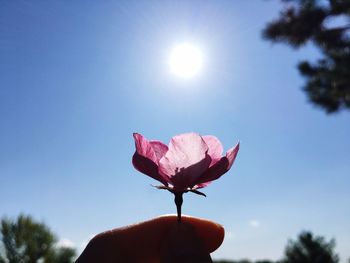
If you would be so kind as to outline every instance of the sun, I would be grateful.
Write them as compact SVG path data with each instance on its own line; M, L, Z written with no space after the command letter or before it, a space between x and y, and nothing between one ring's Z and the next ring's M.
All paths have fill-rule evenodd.
M189 78L193 77L198 74L201 70L203 66L203 54L199 48L189 43L183 43L177 45L171 50L169 60L170 71L175 75L182 78Z

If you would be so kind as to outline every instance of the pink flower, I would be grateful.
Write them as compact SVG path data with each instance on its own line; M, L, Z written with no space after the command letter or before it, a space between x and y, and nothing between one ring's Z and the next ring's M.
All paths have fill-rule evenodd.
M168 146L159 141L149 141L139 133L134 133L136 150L132 160L134 167L139 171L161 182L164 186L158 188L167 189L175 194L190 191L202 194L195 189L206 187L210 182L219 178L229 170L233 164L239 149L239 143L234 147L228 150L224 156L222 156L223 148L219 140L214 136L201 136L195 133L187 133L178 135L173 137Z

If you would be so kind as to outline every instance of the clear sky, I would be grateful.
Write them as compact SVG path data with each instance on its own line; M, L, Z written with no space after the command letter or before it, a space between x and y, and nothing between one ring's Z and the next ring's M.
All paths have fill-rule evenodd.
M190 194L185 195L184 213L213 220L224 225L227 233L223 245L213 254L213 258L226 258L277 259L281 257L288 238L294 238L303 230L310 230L329 239L334 237L343 263L350 255L350 139L350 111L329 116L309 103L301 88L304 82L294 66L302 59L316 59L319 53L310 46L298 51L283 45L274 45L261 39L261 31L266 22L276 17L281 7L277 1L254 1L0 1L0 216L17 216L20 212L30 214L48 224L65 243L72 242L79 248L94 234L108 229L133 223L176 211L172 196L168 193L151 188L155 181L137 172L130 162L134 151L133 132L140 132L148 138L168 142L173 135L193 131L202 134L212 134L220 138L226 150L241 141L241 149L232 170L204 190L208 198ZM175 44L189 41L200 47L204 56L203 71L193 78L184 80L170 73L168 62L170 50Z

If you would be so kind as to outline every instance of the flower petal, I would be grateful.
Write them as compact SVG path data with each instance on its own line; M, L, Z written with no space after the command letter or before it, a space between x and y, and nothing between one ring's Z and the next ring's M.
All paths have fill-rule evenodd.
M151 144L145 137L140 134L136 133L134 133L133 136L134 136L136 151L138 154L149 159L155 163L157 164L158 162L158 160L155 152Z
M223 147L221 143L217 137L210 135L205 135L207 136L202 136L203 139L207 145L209 149L208 151L208 155L210 156L212 160L210 166L214 165L215 163L221 159L223 151Z
M158 163L157 154L153 148L154 144L150 143L147 139L140 134L134 133L136 151L133 156L132 161L134 167L139 171L161 182L165 185L168 185L167 181L167 177L164 178L163 176L159 174L158 169ZM158 143L156 149L160 148ZM159 153L161 151L158 151L158 155Z
M201 188L207 186L207 183L217 179L227 172L232 166L237 155L239 150L239 142L237 145L226 152L226 156L221 158L221 159L212 166L200 177L196 183L197 187L197 188Z
M185 188L193 186L199 176L207 170L211 161L211 157L207 154L208 148L202 137L195 133L188 133L179 135L172 138L169 145L169 149L159 162L159 171L163 176L167 176L173 185L175 189Z
M150 143L155 153L157 160L157 165L159 161L162 157L163 157L168 150L168 146L163 143L159 141L152 141L148 142Z
M234 162L239 150L240 145L239 143L234 147L233 147L226 152L226 157L228 160L229 164L227 168L229 170L232 166Z

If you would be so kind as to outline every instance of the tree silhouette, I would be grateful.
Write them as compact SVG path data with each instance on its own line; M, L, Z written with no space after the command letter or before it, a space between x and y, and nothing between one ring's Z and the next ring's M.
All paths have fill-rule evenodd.
M285 263L335 263L339 262L338 255L334 253L335 242L333 239L328 242L322 237L318 236L313 236L312 232L302 232L298 237L297 241L290 240L287 245L285 251L285 258L280 262Z
M56 247L56 239L47 226L42 223L37 223L29 216L20 215L15 222L5 218L2 219L0 228L3 252L0 249L0 263L37 263L39 260L45 263L68 263L73 262L73 258L75 255L75 250L71 248L61 247Z
M339 261L338 255L334 252L335 240L331 239L329 242L325 241L324 237L319 236L315 236L310 232L303 232L299 234L297 241L290 240L287 245L285 249L285 255L283 259L278 261L262 260L255 261L243 260L222 260L212 261L215 263L280 263L338 263Z
M342 109L350 109L350 0L330 0L326 1L310 0L282 0L285 4L285 8L280 14L279 18L269 23L263 31L263 37L273 42L279 42L286 43L295 48L301 47L308 42L312 42L318 48L324 56L315 63L311 63L307 61L302 61L298 66L300 72L306 79L306 83L303 88L306 92L311 102L321 107L329 113L337 112ZM330 20L341 17L348 22L332 27L326 25Z

